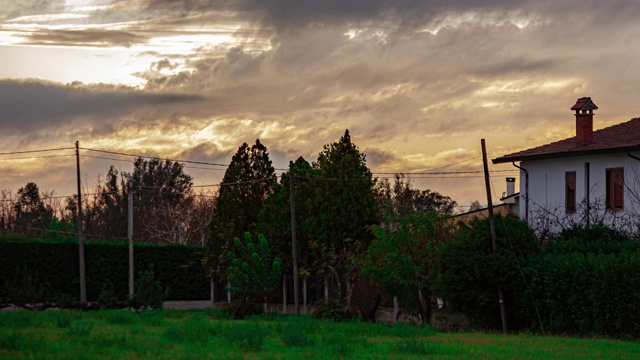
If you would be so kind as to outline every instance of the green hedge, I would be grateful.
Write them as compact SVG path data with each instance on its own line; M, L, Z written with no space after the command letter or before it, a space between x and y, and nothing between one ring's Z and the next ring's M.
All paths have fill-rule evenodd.
M541 322L546 332L556 334L622 336L630 336L636 338L640 335L640 257L640 242L625 235L600 225L595 225L590 230L577 227L566 230L545 247L543 254L531 259L527 267L527 276L530 280L528 299L532 308L536 307L540 314L540 320L531 318L531 323L539 327Z
M77 242L55 242L32 239L0 239L0 302L9 300L11 296L9 288L13 285L19 285L28 277L47 287L47 300L52 301L64 296L79 300L79 283L78 246ZM162 285L169 288L168 300L201 300L209 298L209 281L206 277L201 261L203 248L192 246L168 245L157 245L138 243L134 245L134 261L136 277L152 265L156 276ZM119 299L126 299L128 290L128 244L124 242L103 242L87 241L85 245L85 261L87 293L87 301L95 301L104 288L111 288Z

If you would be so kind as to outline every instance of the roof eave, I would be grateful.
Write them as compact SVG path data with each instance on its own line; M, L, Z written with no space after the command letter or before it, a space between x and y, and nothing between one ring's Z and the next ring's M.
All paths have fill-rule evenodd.
M589 155L594 155L616 153L634 151L640 151L640 145L636 145L634 146L630 146L613 148L599 149L592 149L576 151L569 151L534 155L512 156L505 156L493 159L492 160L492 164L506 163L510 162L525 161L543 160L570 157L575 157Z

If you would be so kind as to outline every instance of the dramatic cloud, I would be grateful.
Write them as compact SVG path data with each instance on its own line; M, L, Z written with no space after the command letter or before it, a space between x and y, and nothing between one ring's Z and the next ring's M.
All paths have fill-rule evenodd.
M3 125L5 134L16 131L25 132L71 125L80 122L84 125L105 123L116 120L136 110L161 106L170 106L179 103L193 103L204 99L199 96L193 95L144 93L131 88L105 85L84 86L79 84L62 85L32 80L21 81L3 80L0 83L0 106L3 110L0 116L0 121Z
M41 74L38 67L47 66L65 77L35 75L54 82L27 80L0 80L0 122L5 125L0 144L34 147L58 139L80 138L91 146L226 163L240 144L260 138L281 168L300 155L313 161L324 144L337 140L348 127L356 144L367 153L368 164L376 171L419 171L442 167L461 170L479 170L479 139L486 138L491 157L573 135L573 116L569 109L577 97L591 96L598 105L596 129L639 116L635 107L640 89L640 74L637 70L640 53L640 8L634 0L599 1L505 0L482 1L342 0L169 0L87 1L67 2L34 1L8 4L1 16L0 44L8 44L4 54L30 54L25 49L68 57L68 62L56 64L16 57L16 70ZM481 178L440 178L415 179L414 184L443 192L462 203L483 198ZM85 83L92 82L91 73L73 69L102 60L95 70L108 85L61 85L71 76ZM123 72L138 82L119 84ZM9 78L13 71L9 62L3 73ZM201 175L212 180L221 173ZM495 169L514 170L507 165Z
M128 47L138 43L144 43L148 40L145 37L122 31L98 30L50 30L46 31L37 31L26 35L26 44L33 45L79 46L89 46L104 47L119 46Z

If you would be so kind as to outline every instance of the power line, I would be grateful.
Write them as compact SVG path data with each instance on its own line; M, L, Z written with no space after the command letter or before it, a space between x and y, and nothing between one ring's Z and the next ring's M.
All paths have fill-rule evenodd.
M21 160L30 160L37 159L52 158L65 157L69 157L76 156L73 154L70 154L66 155L51 155L35 157L31 157L11 158L0 158L0 161L4 161Z
M163 159L162 157L154 155L139 155L127 153L111 151L94 149L86 148L79 148L83 150L97 152L110 154L126 156L135 157L147 158L156 159ZM228 165L223 164L206 162L198 161L175 159L166 158L165 160L183 163L197 164L204 165L218 166L227 167Z
M438 172L395 172L397 173L389 172L372 172L372 174L391 175L439 175L462 174L470 174L483 173L483 170L475 170L471 171L460 171ZM517 170L494 170L493 173L499 172L502 173L507 172L514 173L519 171Z
M24 154L29 153L48 152L55 151L68 150L72 150L76 149L72 147L68 147L66 148L59 148L45 149L37 150L21 151L17 151L0 153L0 155L5 155Z

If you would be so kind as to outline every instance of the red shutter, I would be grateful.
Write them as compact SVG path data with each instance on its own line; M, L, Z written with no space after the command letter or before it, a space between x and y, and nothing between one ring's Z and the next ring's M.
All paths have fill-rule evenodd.
M606 205L607 209L623 209L624 205L624 168L611 168L606 170Z
M614 207L617 209L622 209L624 205L624 173L623 168L618 168L613 170L614 176L614 187L613 185L614 191Z

